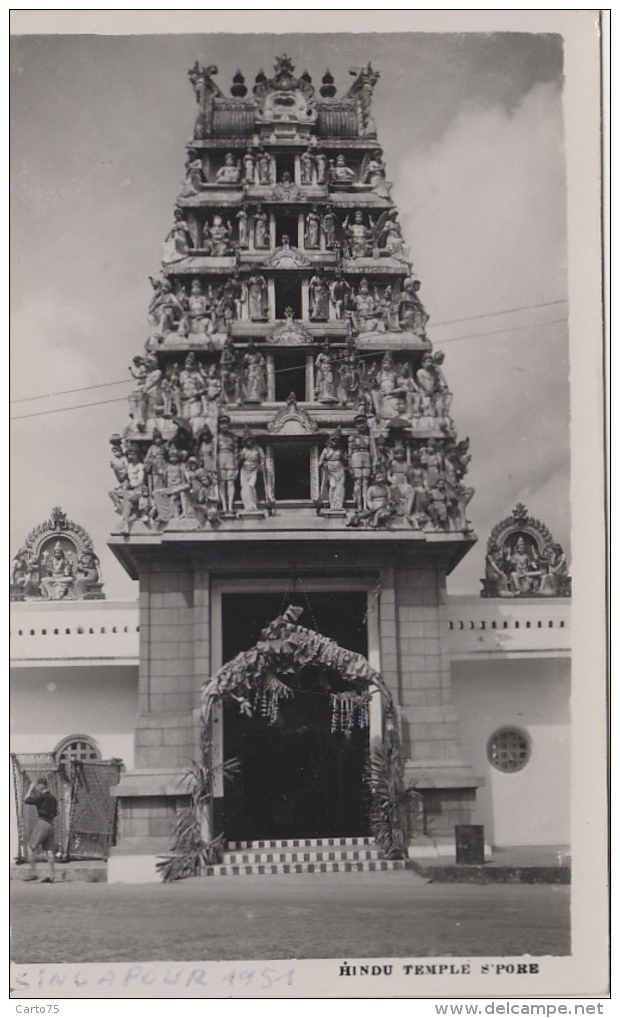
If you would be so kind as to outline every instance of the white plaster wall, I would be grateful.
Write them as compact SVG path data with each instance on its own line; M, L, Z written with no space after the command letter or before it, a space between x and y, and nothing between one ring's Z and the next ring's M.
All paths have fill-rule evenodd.
M567 845L570 841L570 664L567 658L529 659L512 660L458 661L452 664L453 696L459 720L459 733L465 757L473 766L477 774L486 778L486 786L478 790L475 822L485 826L485 836L495 846L540 845ZM531 756L524 769L513 774L504 774L490 765L486 752L487 742L498 728L514 726L527 733L531 744Z

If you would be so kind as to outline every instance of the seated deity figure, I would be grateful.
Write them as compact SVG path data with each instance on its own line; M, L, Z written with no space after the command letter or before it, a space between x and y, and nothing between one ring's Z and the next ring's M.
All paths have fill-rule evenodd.
M261 476L266 497L267 497L266 464L264 451L257 445L256 440L252 434L248 432L243 436L239 459L240 493L244 512L254 512L258 511L257 484L259 475Z
M345 157L342 153L337 156L336 160L329 160L330 174L330 182L336 184L351 184L355 179L356 174L351 168L347 166Z
M568 573L567 559L560 544L555 543L551 545L547 552L547 573L543 574L540 584L539 593L545 596L559 596L566 585Z
M355 430L350 436L348 442L348 462L349 470L354 482L354 490L353 494L358 510L362 510L365 505L366 496L372 469L372 447L366 414L358 414L354 419Z
M321 480L320 499L321 503L328 503L330 510L337 511L342 510L344 504L346 471L343 452L340 442L340 434L336 432L328 438L326 446L321 453L318 464Z
M362 183L370 184L375 191L382 197L389 197L390 185L387 184L385 174L385 164L383 160L383 154L381 150L377 150L363 163Z
M511 569L509 581L509 587L515 594L522 594L536 592L540 584L541 572L539 563L533 551L528 553L523 537L519 536L510 558Z
M329 316L329 288L323 273L319 270L310 280L309 285L310 313L310 320L326 321Z
M209 229L210 251L211 256L216 257L226 256L232 252L232 247L230 241L232 231L232 227L230 223L225 223L221 215L215 214L212 219L212 224Z
M165 239L162 257L163 264L170 264L182 260L187 257L189 250L193 247L193 243L188 223L186 222L182 209L176 208L174 212L174 224Z
M81 600L87 598L93 587L101 582L101 576L99 560L95 553L91 550L85 550L79 555L75 570L74 597Z
M251 321L267 321L269 312L268 295L267 283L263 275L252 275L248 280L247 285L249 316Z
M241 165L240 161L236 161L232 153L227 153L224 160L224 164L217 172L215 178L215 182L219 184L239 184L241 179Z
M173 292L172 285L169 279L155 280L151 277L150 281L155 292L148 307L148 317L153 330L151 337L156 343L163 342L167 334L173 330L177 319L182 317L184 309L179 299Z
M308 185L312 184L313 163L314 161L310 149L306 149L300 156L300 183L303 185Z
M269 226L268 216L264 211L261 205L258 205L254 217L254 247L257 249L267 249L270 247Z
M347 522L347 526L356 527L362 524L371 528L376 529L388 523L397 512L397 502L387 482L385 473L382 468L375 468L373 472L371 482L367 490L365 508L354 512Z
M362 333L376 331L379 323L380 315L377 302L370 292L367 280L364 277L360 282L357 294L354 294L350 299L350 303L352 307L351 317L354 328L357 332Z
M254 344L250 342L243 360L244 390L244 399L246 403L262 403L265 399L267 394L266 373L266 362L264 357Z
M182 493L186 492L189 486L185 474L179 451L175 444L168 446L167 459L163 474L163 486L153 491L152 504L149 514L150 518L166 524L171 519L183 515Z
M398 318L401 331L410 331L422 339L426 338L426 327L429 317L417 294L420 287L420 280L411 278L404 281L402 293L399 298Z
M328 345L324 344L321 350L315 360L315 398L317 402L326 403L333 403L337 402L335 391L335 385L333 364Z
M345 256L354 259L368 257L372 254L373 240L373 235L372 228L374 225L372 218L369 217L370 228L364 224L364 216L361 210L357 210L354 215L353 223L349 225L349 219L348 214L343 222L343 230L346 240L346 247Z
M59 541L57 541L52 554L48 552L43 556L42 565L45 572L40 581L41 592L46 600L59 600L70 597L73 592L74 580L73 565L63 549Z
M321 223L316 204L306 215L305 220L304 243L306 248L311 249L317 249L320 245L320 227Z

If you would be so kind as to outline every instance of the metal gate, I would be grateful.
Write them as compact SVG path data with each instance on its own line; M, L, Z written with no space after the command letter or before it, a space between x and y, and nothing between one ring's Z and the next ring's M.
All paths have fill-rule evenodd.
M104 859L108 857L110 849L116 842L117 828L117 799L109 794L109 789L119 781L122 765L120 760L102 761L71 761L64 767L59 767L53 753L11 754L18 829L18 863L28 859L28 844L37 819L37 809L23 802L34 778L47 777L49 790L58 801L58 815L54 823L57 843L57 856L64 861L72 859Z

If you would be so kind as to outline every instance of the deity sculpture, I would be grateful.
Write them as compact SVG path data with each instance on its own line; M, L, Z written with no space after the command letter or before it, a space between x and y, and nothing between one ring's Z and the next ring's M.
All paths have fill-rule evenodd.
M215 182L219 184L239 184L241 179L241 161L236 161L232 153L227 153L224 160L224 164L217 172L215 178Z
M400 260L406 260L408 256L408 250L405 246L400 225L396 220L397 212L394 208L380 215L375 234L375 245L379 252Z
M272 181L272 170L271 159L266 151L262 150L258 157L257 163L259 182L262 185L269 185Z
M306 213L305 220L304 243L306 248L311 249L317 249L320 245L320 230L321 222L318 213L318 209L315 204L310 211Z
M269 313L268 290L266 281L263 275L252 275L249 279L247 284L249 313L250 321L267 321Z
M180 378L178 362L174 362L169 368L167 373L162 379L160 388L163 402L163 417L169 419L181 412L180 387Z
M363 161L361 178L362 182L370 184L379 196L389 198L390 186L386 181L385 174L385 167L382 150L378 149Z
M243 208L237 212L236 216L238 224L237 228L238 232L238 243L240 248L246 250L249 246L249 239L250 235L249 230L249 218L246 210Z
M259 473L262 479L266 498L267 496L266 463L264 451L258 446L254 436L247 430L242 439L242 445L239 455L239 470L241 498L245 512L254 512L258 511L257 488L257 482Z
M410 363L405 363L401 368L397 380L397 386L404 398L405 404L403 415L410 422L421 415L421 393L413 377L412 369Z
M319 458L319 470L321 479L320 498L321 503L328 503L330 511L341 511L344 505L346 472L340 432L338 430L328 438L327 443Z
M154 429L152 435L152 442L146 452L144 459L144 469L148 487L149 497L152 499L154 491L164 486L165 482L165 470L167 462L166 448L163 437L158 429Z
M221 257L230 254L232 250L230 239L232 232L232 225L224 221L221 215L215 214L212 219L212 224L209 229L210 251L211 256L216 257Z
M335 163L333 159L329 161L330 175L330 182L333 184L350 184L354 181L356 174L351 168L347 166L345 157L342 153L337 156Z
M398 417L404 408L403 392L398 383L399 376L390 350L384 356L375 377L375 384L376 388L374 391L376 412L378 417L384 420Z
M213 311L212 306L207 296L203 293L200 279L194 279L191 284L189 297L186 298L186 308L178 328L178 335L184 338L190 335L204 337L214 331Z
M353 223L349 226L349 218L348 214L343 222L343 230L346 241L345 257L353 258L354 259L368 257L372 254L373 238L373 219L369 217L370 228L364 224L364 214L359 210L354 213Z
M438 530L447 530L449 527L451 513L453 509L453 500L447 488L445 478L440 476L436 479L435 483L429 486L428 499L426 509L426 514L430 522L429 529Z
M190 231L189 226L184 217L183 210L177 207L174 211L174 223L171 229L165 238L162 256L162 263L169 264L182 260L187 257L189 250L193 247L193 243Z
M558 596L564 593L568 585L568 572L567 559L560 544L554 543L547 548L547 572L541 578L539 593L545 596Z
M445 359L445 355L443 351L436 351L433 356L433 369L436 380L434 396L435 412L437 417L448 419L453 396L450 391L441 367Z
M247 351L243 359L244 391L244 399L246 403L262 403L265 399L267 394L266 373L266 360L251 340L248 346Z
M360 413L354 418L355 430L350 436L348 443L348 465L354 484L354 490L353 495L359 511L365 507L366 495L372 470L372 448L366 415Z
M149 514L150 518L166 524L170 519L181 516L183 512L182 494L188 490L188 484L181 459L180 453L176 445L172 444L168 447L166 463L163 472L163 485L153 490L152 504Z
M73 564L63 549L59 541L57 541L51 554L48 552L43 555L41 564L44 571L40 581L41 593L45 599L55 601L67 598L73 590L74 580Z
M383 469L377 467L373 472L371 482L366 493L365 508L354 512L347 522L347 526L356 527L362 525L376 529L388 523L396 513L398 506L388 484Z
M509 589L518 594L534 592L540 583L541 571L539 562L533 549L527 550L523 536L519 535L510 558L511 571L509 577Z
M230 404L239 402L240 398L239 389L239 372L237 354L235 349L234 342L231 337L227 337L221 352L219 372L221 381L223 402Z
M315 360L315 398L317 402L327 404L337 402L335 391L335 386L333 364L328 344L325 343Z
M253 153L249 150L243 155L244 179L244 183L250 184L254 184L255 178L255 159Z
M228 515L234 515L233 507L234 503L235 485L238 473L237 441L230 430L230 419L227 415L223 415L219 418L217 432L217 450L216 459L220 501L222 506L222 511Z
M439 394L439 380L436 373L433 355L427 354L422 358L422 364L416 373L416 381L421 393L421 412L423 417L437 417L437 412L436 396Z
M342 319L348 306L348 301L351 288L344 276L341 268L336 269L335 277L330 286L330 297L334 310L334 317L338 320Z
M300 156L300 183L303 185L312 185L313 162L314 162L310 149L306 149Z
M136 390L128 397L130 409L129 413L139 431L144 431L149 417L154 415L158 408L158 398L160 394L160 383L163 376L156 356L148 354L143 357L139 355L133 358L133 362L129 369L132 375L138 383Z
M254 246L257 250L270 248L269 227L268 217L260 205L258 205L254 217Z
M180 374L179 380L180 396L182 407L182 417L190 422L192 429L199 422L203 415L203 396L205 392L205 378L201 370L194 353L190 352L186 358L184 367Z
M199 193L202 189L205 182L202 160L195 150L189 150L187 160L185 166L186 178L182 193L188 195Z
M207 370L206 376L204 376L204 389L202 397L202 416L208 420L215 422L218 416L220 403L222 402L223 389L221 380L218 373L218 368L216 364L211 364Z
M152 338L157 343L164 341L167 334L174 329L176 320L182 316L184 312L183 306L179 299L173 292L172 284L169 279L155 280L149 277L154 290L155 291L148 308L148 315L150 323L153 329Z
M361 376L361 371L359 359L354 346L351 342L349 343L340 363L338 374L338 398L340 403L344 406L355 404L360 392Z
M130 444L126 450L127 468L127 478L126 485L122 491L121 514L123 523L122 532L128 532L131 524L135 519L144 522L148 522L148 488L146 484L144 465L140 458L139 450L134 444Z
M327 183L328 160L326 156L322 151L318 151L315 155L315 162L317 177L316 181L318 185L323 185Z
M413 484L413 469L407 461L405 445L401 442L397 442L394 447L388 465L387 478L393 498L397 501L397 515L410 519L413 511L415 496L415 490Z
M411 471L410 482L412 486L414 495L412 509L409 518L413 526L419 529L423 526L427 519L426 510L428 503L428 490L426 482L426 472L421 462L419 453L414 450L411 454L411 462L410 460Z
M443 456L435 440L431 438L419 451L420 462L425 472L426 486L429 490L435 488L439 479L445 477Z
M310 279L309 286L309 294L310 304L309 315L311 320L318 321L324 321L328 319L329 315L329 288L321 269Z
M79 600L88 598L96 585L100 584L101 580L101 576L100 563L97 555L91 550L86 549L79 555L75 568L75 579L73 587L73 597Z
M403 290L399 298L398 320L402 331L411 331L422 339L426 337L426 327L429 317L417 295L420 285L420 280L412 278L406 280L403 285Z
M354 329L359 333L364 333L376 331L379 323L380 315L378 311L378 302L370 292L367 280L363 278L360 282L357 293L350 297L351 310L350 315Z

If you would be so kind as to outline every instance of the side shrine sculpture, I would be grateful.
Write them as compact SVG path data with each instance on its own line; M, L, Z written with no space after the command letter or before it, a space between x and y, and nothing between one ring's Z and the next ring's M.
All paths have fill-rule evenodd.
M186 151L185 172L159 272L153 276L145 349L134 356L129 370L136 385L128 397L128 422L111 440L111 500L122 535L276 526L266 518L296 512L296 527L306 512L318 514L320 527L401 530L420 540L427 534L472 536L466 510L474 493L465 480L469 460L468 443L457 436L443 350L434 350L428 335L429 316L419 297L421 283L411 265L371 113L372 95L380 76L370 65L352 70L353 83L339 94L328 71L317 91L306 71L298 77L291 58L278 57L271 77L260 70L250 90L238 71L227 95L214 83L217 67L195 65L188 74L198 105L198 118ZM61 577L47 587L61 592ZM22 586L28 586L24 565L20 573ZM543 593L556 581L545 579Z
M10 601L41 601L100 600L104 598L99 559L94 550L91 537L84 528L68 519L60 507L54 507L49 519L32 530L13 559L10 574Z
M544 524L529 515L525 506L519 502L510 516L498 523L492 530L488 540L485 564L485 576L481 596L506 598L523 597L571 597L571 582L565 553Z

